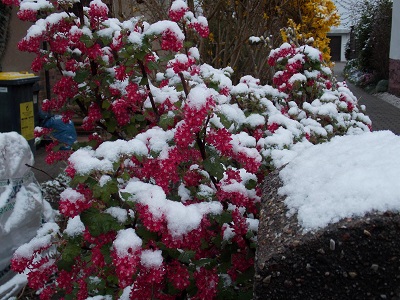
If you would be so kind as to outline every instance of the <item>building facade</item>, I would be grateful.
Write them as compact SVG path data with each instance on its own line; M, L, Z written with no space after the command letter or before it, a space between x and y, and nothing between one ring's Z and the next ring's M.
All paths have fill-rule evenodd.
M13 6L10 17L10 21L8 25L8 37L6 46L4 50L4 54L0 62L1 68L3 72L31 72L31 64L36 55L33 54L19 51L17 45L20 40L25 36L32 23L28 22L23 22L18 19L17 14L17 8Z
M341 27L336 27L331 29L331 30L328 34L328 38L330 38L330 44L329 44L331 51L331 61L337 62L341 62L346 61L346 47L350 39L350 35L351 31L349 28Z
M400 35L399 31L400 27L400 0L393 0L392 24L391 35L390 52L389 59L390 57L389 66L389 92L398 96L400 96Z

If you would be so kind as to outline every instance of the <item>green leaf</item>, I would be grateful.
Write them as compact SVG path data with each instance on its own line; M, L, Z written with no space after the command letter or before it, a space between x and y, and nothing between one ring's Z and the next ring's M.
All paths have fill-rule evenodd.
M108 119L110 119L113 114L112 113L110 110L103 110L102 113L103 118Z
M181 83L177 83L175 87L177 92L182 92L184 89L182 84Z
M212 244L219 249L221 249L223 244L223 239L222 235L218 235L212 239ZM216 230L218 229L214 229L212 230Z
M222 273L227 273L227 272L232 266L231 262L229 261L225 261L227 262L220 263L218 267L218 271Z
M117 220L109 214L101 212L93 208L89 208L91 209L86 210L81 213L81 220L88 229L91 235L95 237L107 232L112 231L117 231L123 228L123 226L117 222Z
M167 130L168 128L169 127L174 125L174 117L172 117L167 114L162 114L159 121L159 125L162 129Z
M180 293L180 291L179 290L175 288L173 284L169 282L167 282L167 294L170 295L176 295Z
M254 189L257 185L257 181L252 179L250 179L245 185L246 189L250 190Z
M133 56L130 56L127 60L125 64L125 66L133 66L137 63L137 59ZM128 73L128 68L127 71Z
M116 182L111 180L108 182L103 186L101 186L97 184L93 185L93 189L92 189L94 197L100 199L105 202L107 202L113 193L114 194L118 192L118 187Z
M71 182L71 186L74 187L78 185L80 183L84 183L88 179L89 175L76 175Z
M233 122L226 117L225 115L221 114L217 114L220 119L221 123L223 124L225 128L230 128L232 126Z
M226 300L232 300L236 299L236 295L232 288L230 288L224 285L222 281L220 281L218 285L218 290L217 299ZM251 297L247 299L252 299L252 297Z
M159 151L151 150L149 154L150 157L154 158L158 157L161 151Z
M178 260L183 263L190 263L195 256L195 251L192 251L188 250L183 252L179 255Z
M101 253L103 254L104 258L106 264L111 265L112 263L111 251L111 247L108 244L104 245L101 249Z
M129 181L127 180L131 179L131 175L127 172L122 173L119 177L121 179L125 181Z
M80 37L80 41L84 43L86 47L90 47L93 46L94 42L94 38L93 40L90 36L84 34Z
M214 215L213 218L221 225L225 223L228 223L232 222L232 213L229 211L223 211L222 213L218 215Z
M147 65L148 69L153 70L157 70L159 67L157 63L152 61L148 62Z
M209 82L208 85L208 87L214 89L214 90L219 91L219 85L217 83L213 82Z
M68 271L68 272L72 270L72 266L74 265L74 261L69 261L62 259L61 259L57 261L57 268L60 270L64 270Z
M237 284L245 284L247 283L254 278L254 269L252 266L245 271L244 272L239 274L236 281Z
M64 299L67 300L74 300L75 298L74 294L68 294L64 296Z
M223 165L218 157L219 156L210 156L202 162L205 170L212 176L217 178L217 180L221 180L223 176L224 172L224 168Z
M178 101L174 103L175 107L180 108L182 108L183 101L184 100L180 98L180 100L178 100ZM174 113L176 114L179 112Z
M117 276L112 275L108 275L110 276L107 276L107 281L109 285L111 284L116 285L118 284L118 280ZM113 289L113 293L109 293L112 294L116 291L114 290Z
M101 42L104 44L102 45L107 45L111 44L112 40L111 38L105 35L101 36Z
M130 49L133 49L133 47L128 45L125 46L127 47L122 48L118 53L119 62L120 61L124 59L128 59L127 58L131 57L131 56L130 52L131 53Z
M93 148L97 146L97 141L93 140L89 141L87 143L88 147L89 145L92 149Z
M184 45L185 48L189 48L193 47L194 43L193 45L193 42L189 41L185 41L183 45Z
M195 265L199 267L209 265L213 263L214 261L213 259L209 258L204 258L194 262Z
M240 300L245 300L252 299L253 295L253 290L251 289L249 290L244 291L240 291L239 290L237 299Z
M143 61L147 53L144 51L137 51L134 56L139 60Z
M112 104L108 101L103 101L102 104L102 109L104 110L108 110L108 109L111 105Z
M99 278L100 279L95 281L91 280L88 280L88 285L87 287L89 291L93 291L95 290L99 292L103 291L106 287L106 283L103 279Z
M141 114L135 114L135 120L139 121L137 122L141 122L145 121L145 116Z
M80 255L82 250L80 246L74 243L68 243L62 252L62 257L57 263L59 269L70 271L75 263L76 257Z
M157 234L157 233L152 232L148 230L148 229L143 226L137 226L135 229L136 233L141 239L145 241L152 240L157 240L158 235Z
M131 197L131 194L129 193L120 192L120 194L121 198L129 203L132 203L132 201L128 199Z
M254 235L253 231L249 230L246 234L246 238L249 239L250 239L255 236Z
M55 69L57 68L57 64L54 62L49 62L51 63L46 63L44 66L44 70L50 70Z
M107 119L107 127L109 132L115 132L115 131L117 127L117 123L116 119L112 118L111 117L108 121Z
M125 127L126 134L131 137L133 137L137 135L138 134L138 130L137 129L135 123L131 123Z
M172 54L167 54L162 56L157 60L160 62L167 62L174 58L174 55Z
M141 81L140 81L139 85L143 85L141 86L146 85L148 84L148 78L146 77L142 77Z

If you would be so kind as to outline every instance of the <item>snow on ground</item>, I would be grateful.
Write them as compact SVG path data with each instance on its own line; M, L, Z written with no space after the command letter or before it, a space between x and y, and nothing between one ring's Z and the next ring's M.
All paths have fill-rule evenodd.
M397 107L400 108L400 98L395 96L395 95L385 92L386 93L377 93L373 95L376 96L376 97Z
M376 211L381 212L389 211L400 212L400 137L389 131L378 131L354 136L335 137L330 142L313 146L299 153L280 173L284 186L278 191L282 195L286 195L285 203L289 210L289 215L297 213L298 223L303 227L304 231L315 230L348 217L362 216L368 212Z

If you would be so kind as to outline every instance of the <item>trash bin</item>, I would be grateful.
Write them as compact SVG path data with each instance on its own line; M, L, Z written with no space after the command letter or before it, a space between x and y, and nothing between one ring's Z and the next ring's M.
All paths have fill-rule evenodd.
M37 82L33 84L33 99L35 122L35 127L38 126L39 126L39 93L41 89L41 88L38 82Z
M40 78L31 73L9 72L0 72L0 132L8 132L15 131L22 135L28 142L33 153L35 149L34 140L35 114L35 105L34 100L35 96L33 86Z

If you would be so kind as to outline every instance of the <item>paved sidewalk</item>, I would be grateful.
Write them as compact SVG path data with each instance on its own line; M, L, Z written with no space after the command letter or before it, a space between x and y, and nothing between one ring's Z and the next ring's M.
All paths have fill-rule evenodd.
M47 154L43 145L37 148L34 154L35 162L34 167L37 169L31 169L35 175L35 177L38 181L40 183L51 180L59 175L67 166L67 162L58 162L54 164L50 165L45 162L45 157L46 159ZM87 139L87 136L78 134L78 141L82 141Z
M362 89L349 82L346 82L349 88L353 93L359 100L359 105L366 105L366 113L372 121L372 127L374 131L385 130L389 130L393 132L398 135L400 135L400 109L395 106L380 99L366 92ZM334 73L340 82L344 80L343 71L345 63L340 62L335 65L334 69Z
M51 180L57 176L62 170L66 168L66 164L62 162L57 163L52 165L47 164L45 161L46 154L45 149L44 147L37 148L34 154L35 162L34 167L38 169L32 169L32 170L35 175L35 177L38 181L40 183ZM43 170L41 171L38 170Z

